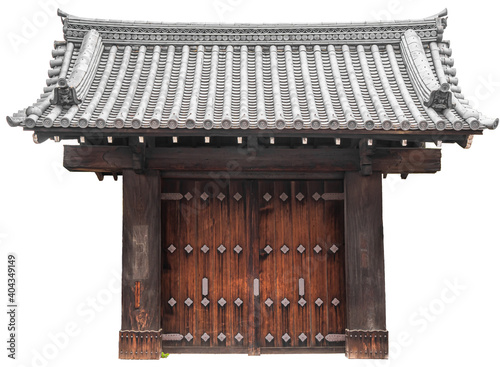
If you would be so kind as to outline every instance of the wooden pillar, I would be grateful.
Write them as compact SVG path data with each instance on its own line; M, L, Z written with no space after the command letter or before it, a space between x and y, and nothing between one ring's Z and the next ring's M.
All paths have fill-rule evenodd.
M347 312L346 329L346 354L347 358L366 359L388 359L388 333L386 329L385 292L383 235L382 212L382 178L378 171L366 177L357 172L347 172L344 180L345 194L346 297Z
M160 284L161 234L160 226L161 214L161 181L159 173L155 171L138 174L131 170L123 170L123 240L122 263L122 323L119 335L119 359L158 359L161 355L161 323L160 304L161 288Z

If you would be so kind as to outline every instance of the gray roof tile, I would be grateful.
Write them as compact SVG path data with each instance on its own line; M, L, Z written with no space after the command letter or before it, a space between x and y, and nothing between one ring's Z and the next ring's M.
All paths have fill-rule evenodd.
M382 23L294 25L279 24L257 25L218 25L121 22L80 18L61 13L64 19L66 44L56 43L46 88L37 103L7 118L10 125L29 127L195 129L306 129L451 130L495 128L499 119L489 119L468 105L458 86L448 44L442 41L441 14L424 20ZM454 108L439 112L423 105L431 92L445 82L452 83ZM58 78L66 78L70 86L75 88L82 103L68 107L50 104Z

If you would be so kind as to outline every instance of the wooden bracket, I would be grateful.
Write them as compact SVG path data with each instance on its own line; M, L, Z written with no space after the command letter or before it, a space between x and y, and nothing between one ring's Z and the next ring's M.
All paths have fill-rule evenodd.
M160 359L162 350L161 328L159 331L153 331L149 330L145 331L141 331L121 330L119 333L119 359L133 359L137 360Z
M364 176L368 176L372 174L372 157L374 154L374 150L373 143L372 139L361 139L359 143L360 168L360 173Z
M382 330L371 331L365 330L352 330L346 329L346 356L350 359L388 359L389 346L388 341L388 330Z

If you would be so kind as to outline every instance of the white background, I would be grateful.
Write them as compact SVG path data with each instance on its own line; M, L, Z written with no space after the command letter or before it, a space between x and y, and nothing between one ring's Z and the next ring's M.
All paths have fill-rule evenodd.
M121 179L116 183L108 176L102 183L91 173L69 173L62 168L62 144L49 141L35 146L29 133L0 122L0 366L86 366L97 363L111 365L154 363L118 361L118 332L120 328L121 220ZM387 327L390 332L390 360L382 362L349 361L342 355L286 355L251 357L244 355L172 355L158 364L207 366L225 364L248 365L252 364L298 366L321 363L342 366L405 366L469 364L488 365L497 361L499 320L498 315L498 281L500 277L498 226L500 199L498 165L500 135L499 131L486 131L484 136L476 137L470 150L448 145L443 146L442 171L434 175L410 175L407 180L389 176L384 182L384 205L387 311ZM444 39L450 39L462 91L484 114L500 117L500 84L497 9L488 1L330 1L217 0L195 1L128 1L25 0L14 2L2 2L1 19L2 78L0 116L5 116L27 106L35 100L44 86L53 40L62 40L62 26L54 8L58 6L71 14L88 17L134 20L199 22L341 22L424 18L449 6L449 23ZM6 277L6 256L14 251L18 258L18 360L7 360ZM76 328L76 335L64 338L60 335L67 328ZM59 335L59 347L50 339Z

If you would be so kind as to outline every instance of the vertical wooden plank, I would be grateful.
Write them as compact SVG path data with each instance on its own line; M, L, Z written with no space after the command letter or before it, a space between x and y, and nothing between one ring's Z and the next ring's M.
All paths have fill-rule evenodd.
M326 272L327 240L325 236L324 219L324 201L321 197L324 192L323 181L309 181L307 184L308 188L309 210L309 215L310 257L309 270L311 295L309 307L311 315L311 342L313 346L323 346L327 343L324 338L326 335L326 308L324 304L319 307L314 303L319 297L324 303L326 299L326 281L325 276Z
M189 305L184 302L189 298L192 302L195 294L197 265L196 262L196 256L198 252L196 233L198 214L194 207L192 199L188 200L185 196L187 192L191 192L194 185L194 181L188 180L180 182L179 191L184 197L180 201L180 228L179 233L180 255L179 280L180 284L179 291L179 316L181 324L181 334L184 336L189 333L192 335L196 334L195 329L195 322L194 309L197 305L193 304ZM183 339L179 345L192 345L192 340L190 341Z
M194 301L197 312L197 319L198 327L194 335L194 345L201 347L210 347L210 338L207 343L203 341L201 337L205 332L212 337L210 332L212 323L211 313L212 305L210 304L206 307L202 304L202 300L206 297L202 294L202 282L204 278L210 278L211 274L211 258L212 254L215 250L211 238L210 207L208 203L200 198L204 184L204 181L196 181L192 192L193 198L192 198L194 209L197 214L197 241L199 249L197 249L199 258L198 265L198 273L196 281L196 285L197 289ZM207 297L212 304L213 301L209 294ZM201 250L209 248L206 252Z
M123 224L122 301L122 330L159 330L161 317L160 304L160 261L161 237L160 222L161 218L160 179L158 172L148 172L144 174L138 174L129 170L123 170ZM140 307L135 308L135 285L137 281L141 282L141 298Z
M228 191L226 186L222 185L215 181L209 183L213 197L211 197L215 211L214 216L215 221L214 226L216 232L217 248L222 245L225 249L221 247L222 251L216 250L216 261L215 263L214 284L217 294L214 300L214 307L217 311L217 324L215 328L216 332L215 338L222 334L226 337L222 340L217 339L216 345L221 346L230 345L230 336L227 329L228 323L228 311L231 303L229 289L229 265L231 246L230 240L231 226L228 215ZM222 305L217 302L222 301Z
M259 254L258 275L260 283L259 287L260 299L260 322L259 345L263 347L272 347L280 345L276 322L277 324L277 311L279 308L279 302L276 289L279 283L277 279L276 266L276 260L279 250L275 243L275 217L274 208L275 198L273 185L272 181L258 181L258 197L254 199L258 202L259 213L258 234L259 240L257 244ZM272 300L273 304L269 308L265 303L268 298ZM269 342L265 338L269 332L274 338ZM266 251L267 246L272 249L268 254ZM269 201L265 199L270 197Z
M384 258L382 218L382 185L380 173L374 173L369 176L362 176L358 173L347 172L345 176L345 199L346 281L347 313L347 329L372 330L386 330L385 297Z
M275 241L274 245L276 262L276 285L277 309L281 311L278 313L277 340L277 346L288 347L297 346L298 342L298 335L295 333L293 320L297 314L298 302L297 288L298 284L298 277L295 276L293 269L292 256L289 251L285 253L280 249L285 245L290 248L292 240L291 233L291 214L290 181L274 181L274 193L271 201L274 207L275 237ZM286 306L281 303L286 298L290 304ZM286 200L282 200L282 195L286 195Z
M206 278L208 278L208 294L206 297L210 302L206 308L209 310L210 318L211 322L209 323L204 331L211 338L202 345L218 346L218 341L217 337L218 333L218 306L217 302L220 296L218 289L217 265L219 254L217 249L220 244L220 232L216 224L220 218L220 207L211 195L211 185L210 181L202 181L202 185L200 188L200 195L199 200L206 202L208 206L207 217L206 240L210 249L208 258L209 260ZM201 195L207 194L209 196L204 200Z
M245 197L248 196L242 181L230 181L228 200L229 210L229 215L231 226L231 242L230 255L231 259L230 268L230 292L231 296L229 301L232 312L230 320L231 330L231 344L237 347L248 346L248 313L249 301L247 296L248 292L247 281L247 267L248 257L252 249L246 235L248 223L247 224L246 202ZM244 338L240 341L236 341L235 336L239 333ZM238 298L243 302L239 307L235 302ZM239 253L234 250L237 245L241 248Z
M294 328L298 340L298 336L303 333L308 338L304 341L298 341L298 345L302 347L310 346L312 338L310 330L310 315L309 308L311 303L309 269L308 265L311 254L309 235L309 226L308 203L312 200L308 195L306 181L292 181L291 186L291 194L292 226L291 231L293 240L292 240L291 252L294 272L294 279L304 279L305 288L303 297L307 302L304 308L298 304L299 297L297 285L295 285L294 292L296 300L295 305L297 312L293 319L294 323Z
M254 295L254 279L259 277L259 253L260 249L259 244L259 219L260 215L259 210L259 189L258 184L255 180L245 181L246 191L249 194L245 197L247 209L248 225L247 238L252 247L252 251L248 259L248 276L247 280L248 284L249 314L249 337L248 345L249 355L260 355L260 349L259 336L261 332L261 308L259 304L261 297Z
M325 301L328 311L328 333L337 334L345 334L345 313L346 309L345 292L345 256L344 233L344 200L327 200L325 203L325 217L324 227L327 232L327 237L329 240L328 247L329 245L327 260L327 300ZM335 181L325 181L325 192L329 192L338 193L343 192L343 181L337 180ZM334 252L330 249L335 245Z
M164 227L164 237L162 245L162 297L163 333L180 333L180 317L179 309L183 306L179 296L179 264L182 247L179 241L179 235L181 218L179 214L180 210L180 200L164 200L162 203L162 224ZM164 192L169 193L179 193L180 183L177 181L167 181L164 185ZM169 302L172 298L176 302L172 306Z

